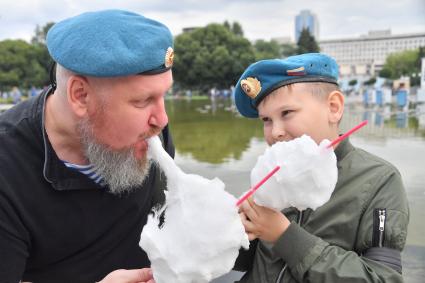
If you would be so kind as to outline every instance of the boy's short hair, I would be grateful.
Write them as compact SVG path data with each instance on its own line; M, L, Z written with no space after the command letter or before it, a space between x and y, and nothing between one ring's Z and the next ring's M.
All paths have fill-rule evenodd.
M302 83L307 92L308 92L315 97L320 98L327 98L329 94L333 92L333 91L337 91L341 92L341 91L338 85L333 84L329 83L317 82L310 82L312 83L306 82L308 83ZM289 84L274 90L269 94L272 95L276 93L281 89L286 88L290 90L292 88L293 84ZM268 96L267 96L262 100L266 100Z
M238 110L243 116L253 118L259 117L257 108L260 103L265 97L278 88L295 83L324 83L321 85L326 85L331 84L336 86L336 90L338 90L338 65L334 59L324 54L318 53L309 53L293 56L283 59L262 60L249 66L242 75L237 84L234 92L236 105ZM315 90L312 87L312 93L317 93L322 91L321 89Z

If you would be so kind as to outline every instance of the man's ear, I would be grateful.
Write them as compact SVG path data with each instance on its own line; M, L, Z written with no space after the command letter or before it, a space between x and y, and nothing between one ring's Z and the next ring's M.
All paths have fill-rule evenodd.
M335 124L339 123L343 115L344 107L344 96L340 91L336 90L337 91L332 91L328 96L328 100L327 100L329 111L329 122Z
M69 77L67 87L67 99L70 106L75 115L82 117L86 115L88 110L89 94L88 96L89 90L88 80L84 77L79 75L73 75Z

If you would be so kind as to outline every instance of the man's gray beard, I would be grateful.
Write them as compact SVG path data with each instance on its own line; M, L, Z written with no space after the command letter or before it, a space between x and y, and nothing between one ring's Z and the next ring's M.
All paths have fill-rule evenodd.
M149 173L150 163L148 159L144 158L140 160L137 160L134 155L134 148L127 148L120 150L113 150L105 145L97 143L93 136L92 127L88 119L87 119L80 122L77 127L80 134L85 155L91 165L93 165L95 170L102 178L103 183L109 187L109 191L114 194L120 194L131 191L136 188L141 186Z

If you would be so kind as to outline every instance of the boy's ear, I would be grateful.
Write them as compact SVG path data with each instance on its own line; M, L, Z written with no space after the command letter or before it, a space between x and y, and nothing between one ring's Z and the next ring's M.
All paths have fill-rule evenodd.
M329 122L331 123L338 124L341 119L343 115L344 107L344 95L338 90L334 91L332 91L328 96L328 100L327 100L329 112Z
M69 78L67 86L67 99L70 106L75 115L79 117L83 117L87 114L89 98L89 87L87 79L84 76L74 75Z

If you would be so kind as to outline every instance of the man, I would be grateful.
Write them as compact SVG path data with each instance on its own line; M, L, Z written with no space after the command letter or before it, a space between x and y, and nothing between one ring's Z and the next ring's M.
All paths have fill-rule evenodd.
M161 200L165 185L158 168L147 161L147 138L159 134L167 151L173 157L174 149L167 126L168 120L164 106L164 96L172 84L171 68L173 57L171 32L163 24L134 13L117 10L88 12L53 25L47 36L47 47L56 64L57 88L54 84L42 94L18 105L0 116L0 282L93 282L105 279L101 282L153 282L152 273L148 268L150 264L146 254L138 245L141 232L151 208Z

